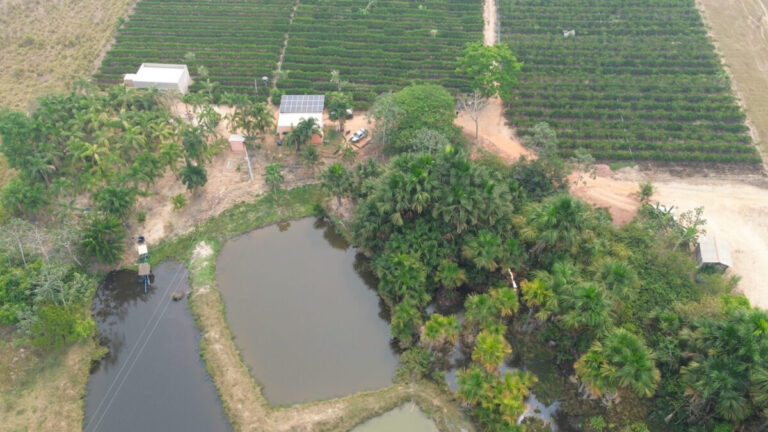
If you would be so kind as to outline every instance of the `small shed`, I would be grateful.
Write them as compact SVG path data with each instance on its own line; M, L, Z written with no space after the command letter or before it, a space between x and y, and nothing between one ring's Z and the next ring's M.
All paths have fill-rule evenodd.
M234 135L230 135L229 140L230 146L232 151L241 153L245 152L245 139L242 135L236 134L232 134Z
M137 247L138 258L143 258L147 256L148 254L148 248L146 244L140 244Z
M324 95L283 95L281 99L277 125L277 129L278 133L284 133L289 131L303 120L314 118L321 130L323 126Z
M183 64L169 64L143 63L135 74L125 74L124 79L125 87L134 88L156 88L159 90L174 90L183 93L187 93L191 80L187 66Z
M722 239L718 239L713 236L700 237L696 250L696 259L699 267L710 267L722 272L733 265L729 246L728 242Z

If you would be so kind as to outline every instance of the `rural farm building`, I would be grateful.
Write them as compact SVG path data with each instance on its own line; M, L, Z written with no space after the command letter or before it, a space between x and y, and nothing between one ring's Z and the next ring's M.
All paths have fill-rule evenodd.
M277 129L278 133L287 133L300 122L305 119L314 118L321 130L323 126L324 95L284 95L281 99L277 125Z
M722 272L733 265L729 246L727 241L713 237L701 237L696 248L696 259L699 267L712 267Z
M160 90L175 90L181 93L187 93L191 80L187 66L182 64L167 64L143 63L135 74L126 74L124 77L124 84L130 88L149 88L154 87Z

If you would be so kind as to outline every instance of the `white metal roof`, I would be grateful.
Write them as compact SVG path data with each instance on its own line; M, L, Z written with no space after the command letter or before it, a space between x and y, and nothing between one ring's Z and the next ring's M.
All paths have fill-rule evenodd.
M281 99L280 108L280 113L322 113L324 108L324 95L283 95Z
M712 236L710 237L701 237L699 240L699 247L702 263L722 263L731 268L733 264L730 252L730 248L728 242L722 239L717 239Z
M143 63L133 79L136 81L145 82L168 83L175 84L181 82L185 74L188 74L187 66L182 64L165 64Z
M229 136L229 141L232 142L234 141L239 142L244 142L245 140L245 138L241 135L237 134L233 134Z

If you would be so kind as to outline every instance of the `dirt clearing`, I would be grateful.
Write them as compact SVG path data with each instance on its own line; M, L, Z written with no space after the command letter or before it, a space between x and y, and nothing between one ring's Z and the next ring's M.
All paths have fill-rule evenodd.
M730 244L734 265L731 271L742 278L737 289L751 300L751 304L768 309L768 286L765 282L768 278L768 194L767 180L756 178L753 185L729 178L687 178L683 179L667 178L653 180L651 174L624 168L616 174L616 178L602 177L584 179L587 185L579 184L572 187L573 194L598 207L607 207L617 223L627 223L635 214L640 205L634 194L639 188L638 183L651 180L656 190L650 202L674 206L676 214L699 207L704 207L704 217L707 221L706 228L707 234L727 240Z

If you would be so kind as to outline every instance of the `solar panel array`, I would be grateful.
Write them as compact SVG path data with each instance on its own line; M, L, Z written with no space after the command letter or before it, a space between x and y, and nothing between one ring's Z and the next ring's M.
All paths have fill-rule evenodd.
M283 95L281 99L280 108L280 113L322 113L324 106L324 95Z

